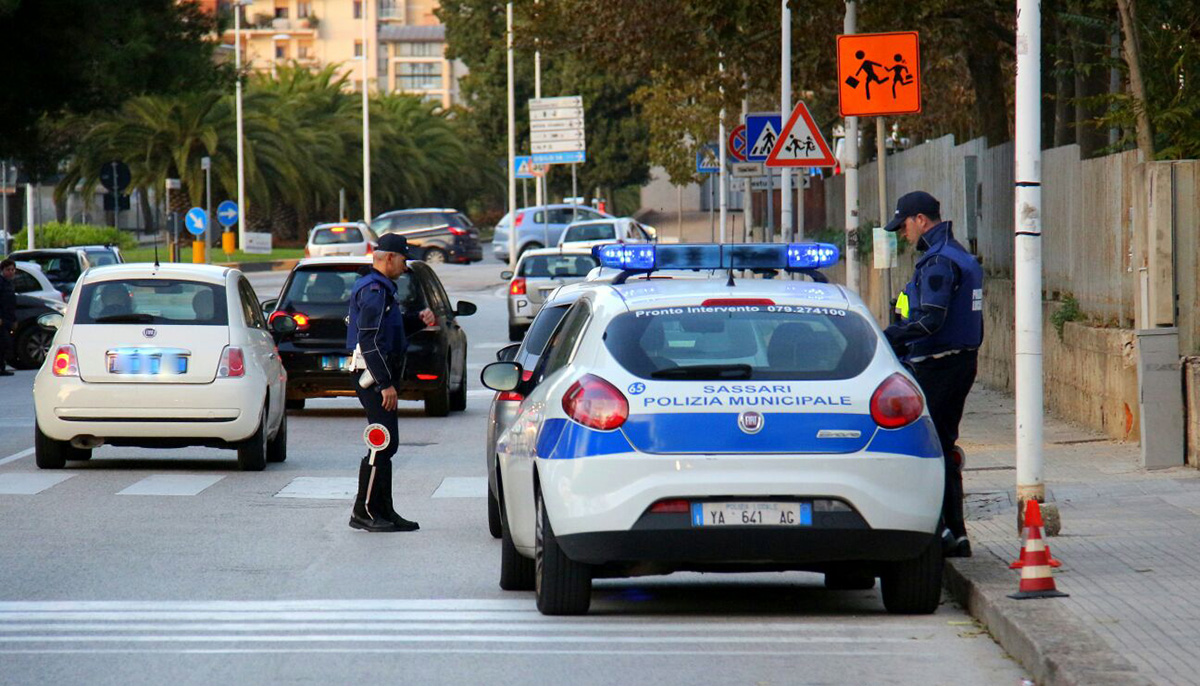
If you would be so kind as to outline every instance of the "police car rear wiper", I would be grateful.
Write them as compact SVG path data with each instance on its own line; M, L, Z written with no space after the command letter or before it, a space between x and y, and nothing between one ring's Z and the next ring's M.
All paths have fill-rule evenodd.
M697 365L673 367L656 371L651 374L652 379L684 379L707 380L742 379L751 379L752 367L747 364L726 364L724 365Z

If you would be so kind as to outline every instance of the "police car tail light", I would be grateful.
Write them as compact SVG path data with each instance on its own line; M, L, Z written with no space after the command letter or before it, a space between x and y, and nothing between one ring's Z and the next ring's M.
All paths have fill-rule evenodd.
M222 378L239 378L245 376L244 357L241 348L232 346L226 346L222 353L218 367L217 377Z
M652 513L690 513L690 501L682 499L664 499L656 502L651 506L649 511Z
M61 377L79 377L78 361L74 345L68 344L58 347L53 357L52 369L54 376Z
M897 429L908 425L920 418L924 408L924 402L920 390L906 377L896 372L883 381L872 395L870 405L872 418L883 429Z
M510 295L526 295L526 277L516 277L512 279L510 286Z
M628 417L629 412L628 401L618 388L596 375L586 374L573 384L563 396L562 407L570 418L587 427L602 430L613 430L622 425Z

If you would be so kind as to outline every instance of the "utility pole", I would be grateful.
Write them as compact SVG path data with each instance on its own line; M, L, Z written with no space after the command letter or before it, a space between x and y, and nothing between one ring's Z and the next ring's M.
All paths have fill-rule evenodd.
M859 293L859 267L857 259L858 231L859 227L858 148L858 117L846 117L843 159L845 179L845 233L846 287L854 293ZM844 20L844 34L856 34L856 0L846 0L846 12Z
M370 1L365 1L361 3L362 9L362 108L363 130L363 221L369 223L372 217L371 198L370 118L369 113L369 78L368 74L369 66L368 23Z
M727 237L727 190L727 146L725 121L726 111L724 104L722 104L719 115L718 135L719 157L719 172L717 178L719 185L720 242L725 244ZM723 60L719 64L719 71L723 75L725 70ZM722 85L719 90L723 103L724 97L724 90Z
M235 19L235 69L236 73L235 92L236 124L237 186L238 215L237 220L238 242L238 248L243 248L245 244L245 238L246 218L248 214L248 204L245 189L243 99L241 48L242 44L240 32L243 2L239 0L233 4Z
M787 122L792 109L791 58L791 13L788 0L781 0L781 67L780 90L780 114L783 122ZM784 242L791 242L794 236L793 211L793 193L791 183L792 170L784 166L781 170L781 236Z
M508 204L510 221L509 232L509 258L510 269L515 271L517 259L517 234L518 230L517 219L515 165L515 105L514 82L513 25L513 2L510 0L506 5L507 84L508 176Z
M1043 476L1043 374L1041 176L1041 11L1040 0L1017 0L1017 52L1015 98L1015 155L1014 164L1015 258L1014 279L1015 331L1016 458L1019 525L1028 499L1044 503L1045 487ZM1043 509L1047 535L1057 535L1060 525L1057 507L1047 507Z
M886 161L887 157L886 148L886 131L885 120L884 116L877 116L876 121L877 175L878 185L879 220L881 227L886 225L889 214L886 187ZM887 267L882 270L883 290L883 311L886 319L887 314L890 310L890 303L892 295L891 282L891 267Z
M747 242L752 241L753 207L753 190L751 187L751 179L743 179L744 183L743 200L743 217L744 231L747 237ZM743 83L744 93L742 101L741 114L741 119L740 123L744 125L747 116L749 112L749 102L748 98L749 88L749 79L747 74Z

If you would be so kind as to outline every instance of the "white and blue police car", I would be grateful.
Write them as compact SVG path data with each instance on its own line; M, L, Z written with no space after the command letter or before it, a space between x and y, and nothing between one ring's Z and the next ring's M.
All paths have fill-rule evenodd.
M824 573L829 588L871 588L880 577L884 607L895 613L935 612L941 592L942 554L936 537L943 491L943 456L919 387L897 359L864 304L844 288L826 283L817 269L837 263L838 249L826 244L597 246L601 263L622 273L583 292L560 321L531 375L514 362L494 362L481 373L485 386L525 396L515 420L496 442L502 528L501 587L510 590L535 589L538 609L545 614L580 614L588 611L592 578L693 571L807 570ZM818 280L734 279L735 270L772 268L808 274ZM643 278L667 270L726 270L707 280Z

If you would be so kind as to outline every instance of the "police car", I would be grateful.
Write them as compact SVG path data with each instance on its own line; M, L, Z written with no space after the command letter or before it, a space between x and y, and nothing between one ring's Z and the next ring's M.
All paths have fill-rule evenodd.
M942 552L936 540L944 478L941 450L920 389L898 361L861 300L841 287L815 281L735 278L734 269L784 268L825 280L816 269L837 263L837 247L821 244L602 246L595 249L603 266L622 270L616 278L583 291L562 319L530 375L515 362L492 362L481 373L486 387L524 395L517 417L496 443L497 475L502 524L501 587L509 590L534 589L543 614L581 614L588 610L592 578L679 571L805 570L825 573L830 588L871 588L879 576L885 608L894 613L933 613L941 595ZM718 279L626 279L630 276L668 269L723 269Z

